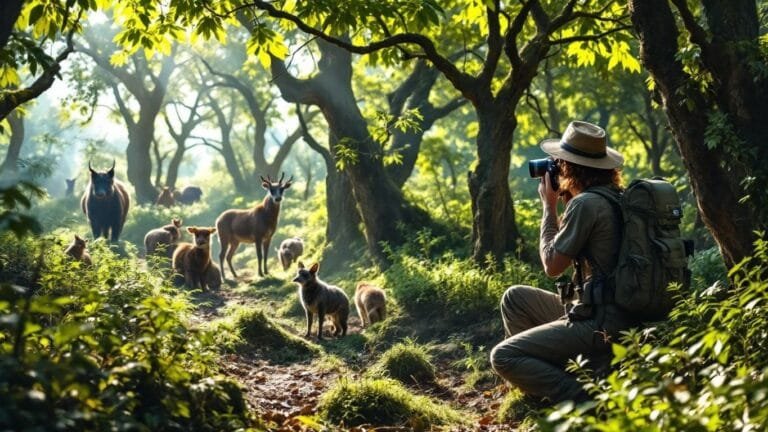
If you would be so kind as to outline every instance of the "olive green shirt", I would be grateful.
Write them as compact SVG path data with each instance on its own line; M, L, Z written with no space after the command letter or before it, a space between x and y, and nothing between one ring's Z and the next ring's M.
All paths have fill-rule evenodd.
M583 277L586 282L592 273L591 267L595 267L597 271L606 274L612 272L618 260L619 242L618 220L611 205L605 198L595 193L583 192L572 198L567 204L560 223L560 228L554 239L554 247L556 251L572 258L586 258L583 267ZM618 192L614 188L600 187L611 191L618 196Z

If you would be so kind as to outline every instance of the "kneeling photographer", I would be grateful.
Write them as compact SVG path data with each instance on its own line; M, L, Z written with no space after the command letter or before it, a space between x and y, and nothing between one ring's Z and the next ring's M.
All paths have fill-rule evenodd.
M529 165L531 177L542 177L538 189L542 204L542 211L539 254L547 276L558 277L573 264L574 268L572 282L558 284L559 294L530 286L518 285L510 287L501 298L501 310L506 338L491 351L491 365L499 375L528 395L546 398L555 403L565 400L584 400L588 397L575 376L565 371L567 361L581 355L594 363L610 359L610 339L618 337L618 332L639 325L637 321L610 302L602 301L603 291L602 275L610 274L616 265L621 236L619 223L609 202L596 193L582 193L589 189L601 188L603 192L619 196L621 189L619 170L623 162L621 154L606 145L606 133L601 127L586 122L572 121L560 139L544 140L540 146L550 158L531 161ZM566 205L562 217L558 219L557 202L559 197Z

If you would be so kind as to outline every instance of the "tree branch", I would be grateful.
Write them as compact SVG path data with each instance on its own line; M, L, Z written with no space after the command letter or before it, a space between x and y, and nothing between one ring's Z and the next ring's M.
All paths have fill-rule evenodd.
M566 44L574 42L585 41L595 41L604 37L611 34L622 31L631 29L632 27L628 25L623 25L598 34L588 35L574 36L570 37L551 40L548 42L552 45Z
M499 18L500 0L494 0L493 7L486 7L486 11L489 30L487 39L488 43L488 52L480 74L477 80L484 86L490 86L493 76L497 69L499 59L502 53L503 45L503 39L501 34Z
M307 124L301 111L301 106L296 103L296 111L302 133L302 137L309 147L319 153L324 160L327 167L334 167L334 162L329 150L325 148L319 143L318 143L310 133L308 129Z
M367 45L356 45L339 38L331 36L307 24L300 18L294 15L276 8L271 3L264 1L253 1L250 5L267 12L270 16L291 22L304 32L318 37L325 40L350 52L358 54L368 54L383 49L405 44L417 45L424 51L424 55L462 92L467 92L471 91L475 79L471 76L462 72L447 58L439 54L432 40L423 35L415 33L399 33L378 41L372 42Z

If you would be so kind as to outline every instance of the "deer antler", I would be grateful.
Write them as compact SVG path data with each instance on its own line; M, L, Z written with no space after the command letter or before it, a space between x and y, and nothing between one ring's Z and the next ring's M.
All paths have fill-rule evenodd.
M282 184L284 177L284 176L285 175L283 171L280 178L281 179L277 182L280 184Z
M115 159L113 159L113 164L111 168L109 169L112 170L115 168L115 163L116 165Z

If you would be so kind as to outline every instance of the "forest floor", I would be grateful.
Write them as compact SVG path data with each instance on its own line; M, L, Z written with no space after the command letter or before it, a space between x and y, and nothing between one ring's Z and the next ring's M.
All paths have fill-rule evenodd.
M376 357L363 344L347 343L341 339L334 339L327 333L326 340L319 343L321 355L308 359L293 362L275 361L263 352L223 354L221 369L223 373L238 381L244 389L247 402L259 418L273 431L329 430L314 418L321 395L339 379L358 380ZM517 430L514 424L497 423L497 413L509 388L498 379L471 388L465 384L466 372L450 364L452 360L436 356L434 360L437 373L436 383L428 387L410 388L415 393L429 396L471 416L473 427L445 427L441 430L511 431ZM253 275L243 273L236 283L225 284L220 291L197 294L193 300L197 305L192 322L204 323L225 317L232 306L267 305L266 311L277 318L279 305L292 301L286 297L286 282L268 278L255 283ZM305 334L304 320L303 316L279 321L286 330L301 338ZM349 319L348 340L364 331L353 307ZM407 426L376 427L358 426L346 430L359 432L376 430L383 431L411 430ZM298 298L294 287L291 294L299 310ZM314 337L310 342L317 343Z

